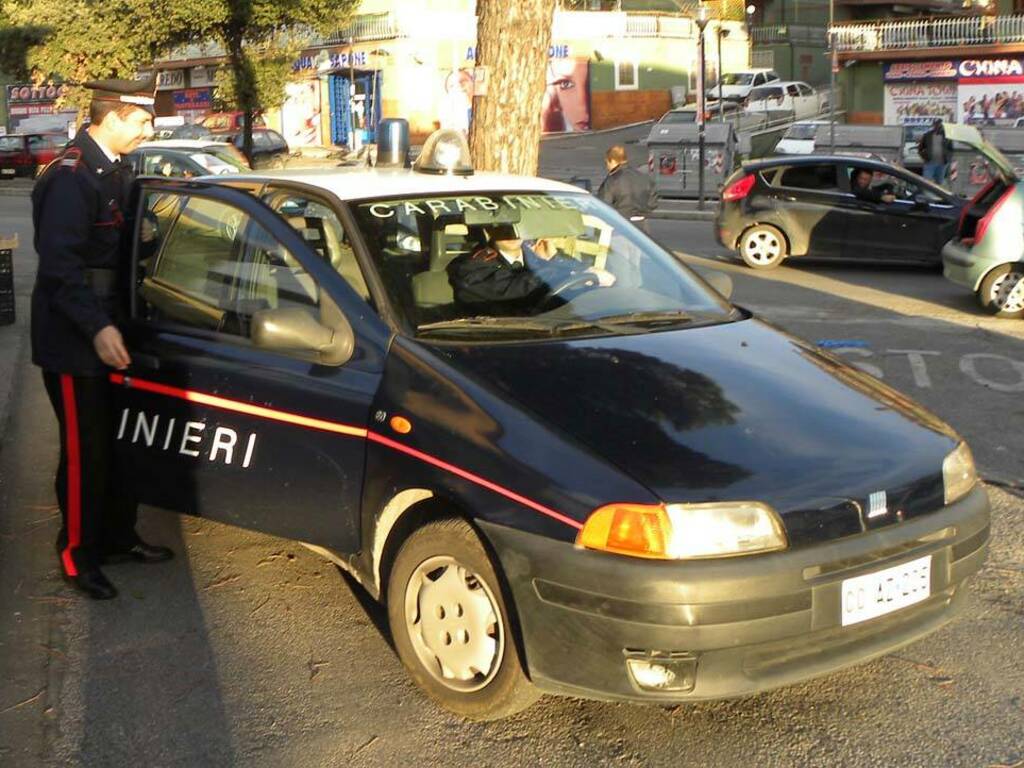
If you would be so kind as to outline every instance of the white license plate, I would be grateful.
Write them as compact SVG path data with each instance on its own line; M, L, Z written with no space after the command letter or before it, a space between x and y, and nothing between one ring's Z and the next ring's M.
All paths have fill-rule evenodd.
M847 626L881 616L925 600L930 594L930 577L931 555L900 565L842 581L842 625Z
M15 175L15 169L11 168L2 168L0 171L0 175L6 176L11 174L11 176Z

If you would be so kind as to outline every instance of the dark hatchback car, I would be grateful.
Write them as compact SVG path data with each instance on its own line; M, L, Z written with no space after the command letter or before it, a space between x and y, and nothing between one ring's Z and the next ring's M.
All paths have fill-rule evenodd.
M252 156L248 159L253 169L274 169L281 168L290 151L286 140L274 130L266 128L253 128L253 141ZM240 152L244 152L244 139L242 130L215 132L210 137L215 140L226 141L232 145Z
M68 140L67 135L56 133L39 133L35 134L15 134L0 136L0 178L12 178L18 176L34 177L38 170L53 160Z
M748 163L725 181L715 222L717 241L737 254L750 267L762 269L777 266L789 256L889 262L941 263L941 248L954 236L964 200L915 174L883 161L846 156L776 157ZM858 195L853 192L853 176L860 168L872 173L869 195ZM894 197L890 203L878 199L886 191Z
M989 505L966 444L943 422L885 384L736 307L614 210L576 187L545 179L468 172L468 150L453 137L427 141L414 169L364 168L278 172L195 182L143 179L133 260L135 289L124 331L134 367L111 376L119 399L116 439L132 461L130 477L145 502L301 541L351 573L386 610L396 651L416 683L439 703L467 717L494 718L522 709L544 692L661 704L745 695L819 675L886 653L934 630L954 616L987 552ZM533 289L483 306L472 297L499 259Z

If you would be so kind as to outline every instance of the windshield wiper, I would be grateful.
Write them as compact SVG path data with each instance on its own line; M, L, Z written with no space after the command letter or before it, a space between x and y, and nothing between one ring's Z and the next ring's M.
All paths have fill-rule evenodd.
M423 324L417 326L417 332L439 330L462 329L477 329L481 328L507 330L533 330L551 333L556 326L553 322L524 317L506 316L474 316L434 322Z

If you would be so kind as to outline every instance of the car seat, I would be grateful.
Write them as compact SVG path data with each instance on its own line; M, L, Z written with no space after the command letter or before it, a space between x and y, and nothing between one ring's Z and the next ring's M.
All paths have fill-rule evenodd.
M472 240L469 236L469 231L465 224L451 223L432 229L428 269L413 276L411 282L414 302L418 307L425 308L442 306L454 303L454 293L448 278L447 267L456 257L474 251Z

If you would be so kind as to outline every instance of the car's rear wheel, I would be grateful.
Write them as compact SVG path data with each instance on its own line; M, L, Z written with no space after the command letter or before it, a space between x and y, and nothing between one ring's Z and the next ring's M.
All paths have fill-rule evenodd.
M788 246L785 237L781 231L770 225L760 224L747 229L740 238L739 245L739 255L746 264L755 269L764 269L773 268L781 264L788 254Z
M990 271L982 281L977 293L978 299L982 307L997 317L1008 318L1017 318L1024 317L1024 264L1003 264Z
M427 524L411 535L400 548L390 572L387 593L389 622L397 653L417 684L440 705L464 717L479 720L502 719L531 705L540 695L526 676L521 663L510 618L496 572L475 530L462 519L447 519Z

